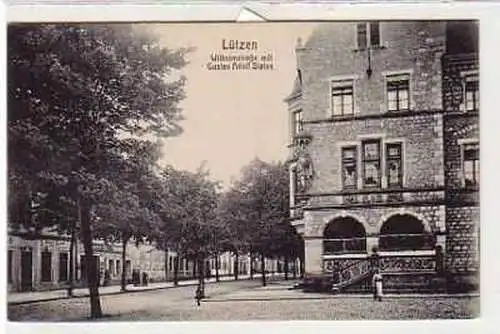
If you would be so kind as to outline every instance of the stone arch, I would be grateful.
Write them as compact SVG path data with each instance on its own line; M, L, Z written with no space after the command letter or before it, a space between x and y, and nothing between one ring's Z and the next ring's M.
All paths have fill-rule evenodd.
M381 224L379 235L379 249L383 251L398 250L413 250L432 249L435 245L435 238L426 228L423 221L413 215L406 213L397 213L392 215Z
M322 235L323 237L323 254L346 253L366 253L366 231L364 225L356 219L351 216L339 216L329 221L324 227Z
M387 221L392 217L398 215L405 215L412 216L417 219L423 224L425 233L431 233L433 230L428 222L423 215L407 209L401 208L397 211L394 211L389 213L382 216L377 225L377 232L380 234L383 224Z
M340 218L351 218L362 224L365 230L365 231L369 231L370 227L367 222L364 218L356 214L351 212L347 212L346 210L342 210L341 212L331 215L329 215L323 218L323 232L326 227L326 226L333 221Z

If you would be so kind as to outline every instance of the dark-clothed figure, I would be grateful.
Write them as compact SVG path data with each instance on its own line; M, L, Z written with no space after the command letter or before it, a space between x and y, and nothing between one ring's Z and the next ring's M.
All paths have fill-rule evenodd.
M199 305L200 307L200 302L203 296L202 290L200 285L199 284L196 290L195 297L195 299L198 307Z
M103 286L108 286L110 284L111 278L110 272L109 270L105 270L104 275L104 279Z

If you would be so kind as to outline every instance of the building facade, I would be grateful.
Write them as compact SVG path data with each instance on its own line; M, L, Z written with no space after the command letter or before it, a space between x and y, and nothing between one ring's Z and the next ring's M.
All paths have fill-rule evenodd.
M16 233L10 232L8 238L7 274L8 290L14 292L47 290L65 288L69 286L70 274L70 238L52 233L43 233L35 239L30 237L25 233ZM157 249L153 245L145 244L136 245L133 240L127 245L125 262L126 278L129 282L132 278L132 271L137 270L148 275L148 281L153 282L174 281L175 263L178 259L178 269L177 276L179 280L198 278L198 272L194 261L180 256L174 251L161 251ZM122 245L118 243L108 244L96 239L93 246L95 263L100 274L100 284L104 283L104 272L108 272L110 276L109 284L120 284L123 267L122 258ZM234 276L237 269L239 276L250 276L250 268L254 267L254 274L260 270L260 261L256 259L251 267L249 255L241 255L237 257L229 251L219 254L217 262L213 256L205 262L205 277L215 277L218 268L219 276ZM77 242L74 249L74 286L79 287L86 286L86 273L83 243ZM278 259L266 259L266 270L273 272L281 271L283 265ZM298 264L291 263L290 271L299 269Z
M374 21L370 22L340 22L320 25L304 44L300 40L296 48L297 75L292 92L286 100L290 112L291 144L291 159L290 170L292 223L305 238L305 273L309 276L329 277L340 287L359 284L369 276L374 265L381 269L388 284L425 287L442 281L471 285L477 280L479 267L479 76L477 26L476 22L414 21Z

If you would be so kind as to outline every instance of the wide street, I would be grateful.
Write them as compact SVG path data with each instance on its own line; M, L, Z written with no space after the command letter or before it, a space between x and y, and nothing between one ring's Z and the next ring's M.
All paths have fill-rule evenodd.
M336 296L303 292L299 290L288 290L292 282L273 282L265 287L261 287L257 278L252 281L225 282L206 285L207 299L202 302L199 308L193 300L195 286L187 286L151 291L102 296L101 301L105 316L102 321L145 321L240 320L374 320L433 319L463 319L477 317L479 310L479 297L452 296L403 296L389 295L381 302L374 302L368 295L346 295ZM89 312L89 303L88 298L67 299L8 306L8 316L11 321L81 321L87 319Z

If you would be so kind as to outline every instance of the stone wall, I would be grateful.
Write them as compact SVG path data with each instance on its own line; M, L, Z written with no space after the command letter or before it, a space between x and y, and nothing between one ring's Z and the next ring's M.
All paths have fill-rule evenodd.
M479 272L479 207L451 207L446 209L448 234L446 241L446 267L448 272L455 273Z
M342 190L341 167L341 147L349 145L358 145L358 178L361 178L361 141L369 138L382 139L382 151L381 168L383 185L385 178L384 143L395 141L401 142L403 147L403 185L408 188L439 187L444 187L442 120L442 115L438 114L423 115L392 118L383 118L360 120L354 120L346 122L332 122L316 124L307 124L308 131L314 136L308 148L314 167L314 176L309 192L313 193L322 192L333 192Z
M356 37L356 22L350 22L321 24L302 48L297 49L297 63L302 75L302 102L305 120L326 119L329 114L329 82L332 76L355 76L354 88L355 94L355 110L360 113L378 113L386 111L385 100L385 88L384 71L411 71L411 105L413 110L442 109L441 84L441 59L445 45L445 24L441 22L380 22L381 47L374 49L371 56L372 64L372 78L367 78L366 71L368 64L367 50L357 50Z

